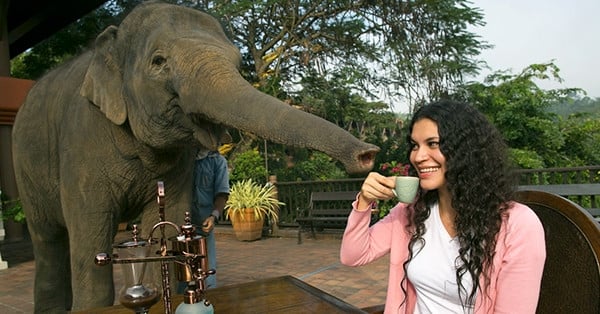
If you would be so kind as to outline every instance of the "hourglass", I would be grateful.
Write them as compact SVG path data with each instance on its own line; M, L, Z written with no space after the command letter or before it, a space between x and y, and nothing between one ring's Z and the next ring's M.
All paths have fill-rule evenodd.
M127 308L134 310L138 314L147 314L151 306L158 302L161 294L154 283L143 283L147 263L143 262L139 263L125 263L121 264L123 272L125 285L118 293L120 304ZM134 226L133 235L133 239L128 240L115 245L116 252L120 258L131 259L142 259L150 256L152 244L150 241L137 240L137 226Z

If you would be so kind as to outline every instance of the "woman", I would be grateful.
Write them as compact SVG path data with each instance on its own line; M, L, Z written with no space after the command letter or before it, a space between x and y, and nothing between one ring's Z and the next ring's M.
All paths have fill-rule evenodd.
M343 264L351 266L364 265L389 253L390 257L389 277L385 313L535 313L545 258L545 247L543 227L534 212L526 206L511 200L515 187L507 159L506 146L500 134L482 114L467 104L449 101L442 101L423 106L413 116L408 133L409 149L408 153L412 169L420 179L419 192L412 204L399 204L382 220L370 227L370 209L379 200L392 199L395 179L372 172L365 180L355 202L342 240L341 259Z

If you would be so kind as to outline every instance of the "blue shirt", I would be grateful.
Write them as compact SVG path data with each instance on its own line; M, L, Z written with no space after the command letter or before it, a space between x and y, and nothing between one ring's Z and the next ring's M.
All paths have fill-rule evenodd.
M229 194L229 179L226 159L217 152L210 152L207 157L195 160L192 211L192 223L196 225L201 225L204 220L212 213L214 200L216 195L223 193Z

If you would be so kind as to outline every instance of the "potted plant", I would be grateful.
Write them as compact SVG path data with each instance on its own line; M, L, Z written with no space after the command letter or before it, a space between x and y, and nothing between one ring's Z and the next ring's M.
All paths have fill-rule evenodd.
M251 179L236 182L232 185L228 199L225 208L226 212L226 216L231 222L237 239L243 241L250 241L260 239L262 235L262 230L265 218L269 218L275 224L278 219L278 210L279 206L284 204L277 199L276 190L274 185L267 184L262 186Z

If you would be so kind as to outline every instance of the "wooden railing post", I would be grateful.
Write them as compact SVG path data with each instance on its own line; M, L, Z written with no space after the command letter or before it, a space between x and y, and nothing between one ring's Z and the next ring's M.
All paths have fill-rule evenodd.
M279 201L279 196L277 186L277 176L275 175L270 175L268 178L268 184L272 185L274 187L275 191L275 196ZM271 230L272 236L279 236L279 225L278 221L274 221L276 222L271 222ZM281 212L280 208L278 207L277 212L278 210L278 216L280 216Z

